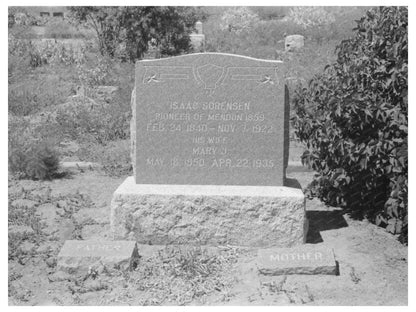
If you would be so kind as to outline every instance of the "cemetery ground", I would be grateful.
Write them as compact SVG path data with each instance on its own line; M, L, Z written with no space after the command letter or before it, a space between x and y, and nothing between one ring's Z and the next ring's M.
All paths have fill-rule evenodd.
M15 109L9 116L9 146L19 148L20 144L47 138L59 152L62 160L73 169L63 168L59 177L50 181L37 181L9 178L9 305L279 305L407 305L408 263L407 247L398 242L397 238L379 227L364 220L354 220L337 208L327 207L318 200L307 200L306 207L310 225L307 243L324 245L334 249L340 275L307 275L265 276L258 274L256 264L257 250L234 246L224 246L211 248L199 247L139 245L140 262L135 270L128 272L110 270L104 267L84 275L69 275L56 270L57 256L65 240L111 239L109 219L111 197L116 189L131 172L129 130L130 112L130 98L133 82L131 66L114 64L102 85L117 87L100 89L96 84L92 89L95 93L81 93L75 67L59 66L43 66L23 74L10 76L9 108ZM304 189L314 175L299 164L289 167L288 176L297 179ZM298 162L303 148L291 141L290 162ZM70 161L89 161L100 165L76 166ZM295 64L304 55L300 53L291 56ZM99 75L85 69L86 75ZM33 106L20 106L21 101Z
M408 259L407 247L384 229L364 220L353 219L339 208L326 206L317 199L306 199L307 216L310 222L307 237L308 244L333 248L339 267L339 275L305 275L265 276L258 273L257 262L257 250L235 246L158 246L138 244L140 258L134 270L127 271L101 266L81 275L64 273L57 269L57 256L66 240L112 240L110 229L110 201L115 190L132 173L131 169L129 124L131 117L130 98L134 80L133 65L101 57L97 48L90 45L89 40L63 39L44 47L38 55L33 46L9 37L9 164L19 170L19 160L25 157L27 151L36 151L39 142L46 142L54 149L58 150L62 168L52 180L35 181L9 175L9 250L8 259L9 305L407 305ZM267 59L280 58L288 65L287 82L291 88L298 82L306 83L314 74L322 71L325 65L335 60L334 49L340 38L317 41L307 40L303 51L284 53L283 34L260 31L244 41L237 38L227 47L220 46L222 37L206 36L212 49L220 51ZM303 148L295 142L291 141L288 177L296 178L304 189L312 181L313 173L300 165L299 160ZM36 176L39 169L35 164L28 173ZM67 44L82 45L81 53L75 48L68 48ZM258 42L249 41L258 37Z
M92 239L111 240L109 220L111 195L126 177L111 177L105 174L101 168L74 168L62 178L49 181L9 180L9 305L292 305L407 305L407 272L408 260L407 247L399 243L395 237L379 227L364 220L353 220L337 207L327 207L317 199L307 200L306 207L310 225L307 238L307 243L327 246L334 249L336 259L339 265L339 275L305 275L265 276L258 273L256 264L257 250L235 246L156 246L139 244L138 249L141 257L134 271L113 270L104 266L82 275L72 275L56 270L57 255L65 240L71 239L84 240ZM314 174L292 161L287 176L296 178L304 188L311 180ZM293 143L290 156L291 161L300 155L301 148Z

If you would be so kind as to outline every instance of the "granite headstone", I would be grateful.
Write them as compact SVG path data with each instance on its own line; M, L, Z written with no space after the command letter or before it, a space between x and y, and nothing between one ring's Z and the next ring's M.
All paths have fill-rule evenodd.
M285 177L289 147L289 109L284 77L284 67L281 61L261 60L243 56L217 53L203 53L156 60L145 60L136 62L136 82L132 97L131 141L132 145L133 176L126 179L112 195L110 224L114 239L134 239L141 243L164 244L233 245L263 247L288 247L304 243L308 226L305 214L305 197L298 182Z

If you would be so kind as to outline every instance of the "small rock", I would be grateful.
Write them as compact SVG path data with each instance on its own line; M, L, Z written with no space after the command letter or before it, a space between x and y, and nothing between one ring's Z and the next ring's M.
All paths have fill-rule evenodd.
M36 251L37 253L41 254L45 253L49 253L51 251L51 247L47 244L43 244L39 246Z
M70 275L70 274L60 271L58 271L48 277L48 279L52 282L67 281L65 280L70 281L72 279Z
M63 219L60 224L59 231L60 242L61 241L65 241L69 239L71 239L73 233L75 229L75 226L71 220L67 219Z
M24 241L20 246L21 250L26 254L32 253L35 249L35 244L31 243L27 241Z
M55 222L56 212L56 206L50 203L45 203L47 204L40 205L37 209L37 214L41 216L43 220L44 219L45 219L48 225L52 224Z
M59 200L57 203L57 207L59 208L63 208L63 209L67 208L68 205L66 201L64 200Z
M56 266L56 262L57 262L55 257L51 257L49 258L44 262L46 263L48 267L52 268Z
M108 286L99 280L92 280L90 279L86 281L85 280L84 287L86 291L97 291L105 289L109 288L108 287Z
M115 95L115 94L119 89L119 87L117 86L98 86L96 89L96 95L97 99L100 99L105 101L108 103L110 102Z

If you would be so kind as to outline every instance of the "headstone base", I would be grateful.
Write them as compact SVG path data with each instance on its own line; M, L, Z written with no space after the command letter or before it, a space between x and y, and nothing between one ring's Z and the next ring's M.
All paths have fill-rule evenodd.
M233 245L256 247L288 247L304 243L307 231L307 222L305 214L305 198L298 182L292 179L287 179L286 186L234 186L212 185L163 185L135 184L134 177L128 177L115 192L111 204L111 228L114 239L135 239L139 243L152 244Z

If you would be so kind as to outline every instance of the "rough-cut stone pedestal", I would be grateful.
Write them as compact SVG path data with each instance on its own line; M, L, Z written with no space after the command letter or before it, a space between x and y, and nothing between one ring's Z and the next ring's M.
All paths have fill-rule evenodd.
M304 243L307 230L307 221L305 215L305 197L296 180L287 179L286 186L233 186L211 185L161 185L135 184L133 177L128 177L114 193L111 205L111 228L115 239L134 239L140 243L161 244L197 244L220 245L226 244L257 247L269 247L273 246L288 247Z

